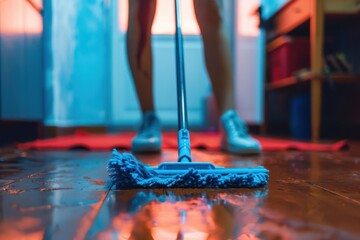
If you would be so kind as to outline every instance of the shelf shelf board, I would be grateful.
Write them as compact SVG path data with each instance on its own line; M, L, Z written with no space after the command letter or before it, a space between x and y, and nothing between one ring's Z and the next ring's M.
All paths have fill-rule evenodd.
M267 91L271 91L285 88L297 85L297 84L308 83L315 79L319 79L323 82L327 82L328 78L325 76L316 77L312 76L308 75L310 76L299 78L298 78L294 76L275 81L276 82L270 82L265 85L265 90ZM360 84L360 75L352 75L338 74L334 74L332 78L333 78L334 83L338 84L345 83L349 84L354 83Z

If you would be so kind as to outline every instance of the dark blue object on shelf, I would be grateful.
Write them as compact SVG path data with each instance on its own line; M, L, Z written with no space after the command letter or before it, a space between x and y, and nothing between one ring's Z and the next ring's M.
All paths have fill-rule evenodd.
M292 138L306 140L310 139L311 135L311 124L310 117L311 115L310 96L309 94L300 94L292 97L291 101L290 118L290 126L291 134Z

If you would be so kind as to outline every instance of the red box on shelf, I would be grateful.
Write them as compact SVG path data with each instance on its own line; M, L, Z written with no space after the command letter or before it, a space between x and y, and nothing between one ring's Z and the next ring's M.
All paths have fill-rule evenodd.
M295 72L300 70L304 68L310 68L310 42L308 38L298 37L281 37L272 42L268 48L268 57L271 75L271 81L277 81L294 75Z

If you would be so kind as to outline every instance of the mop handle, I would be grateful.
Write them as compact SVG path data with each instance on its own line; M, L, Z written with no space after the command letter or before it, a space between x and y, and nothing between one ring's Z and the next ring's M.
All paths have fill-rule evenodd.
M184 58L183 43L183 38L181 30L180 11L180 0L175 0L175 4L176 32L175 36L176 48L176 59L177 81L177 87L178 109L178 162L191 162L190 143L190 134L188 130L187 111L186 101L185 78Z
M184 58L183 43L182 30L181 32L180 0L175 0L175 4L176 30L176 56L177 78L177 83L178 105L178 117L179 115L178 124L179 129L188 129L187 114L186 96L185 81L185 77Z

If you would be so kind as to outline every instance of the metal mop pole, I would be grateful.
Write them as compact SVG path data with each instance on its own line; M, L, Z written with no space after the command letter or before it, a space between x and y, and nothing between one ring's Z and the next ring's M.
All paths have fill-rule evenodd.
M178 109L178 162L191 162L190 143L190 134L188 130L187 110L186 99L185 76L184 57L183 42L183 38L181 29L180 0L175 0L175 4L176 32L175 36L176 50L176 59L177 81L177 87Z

